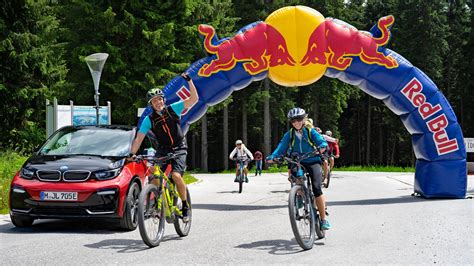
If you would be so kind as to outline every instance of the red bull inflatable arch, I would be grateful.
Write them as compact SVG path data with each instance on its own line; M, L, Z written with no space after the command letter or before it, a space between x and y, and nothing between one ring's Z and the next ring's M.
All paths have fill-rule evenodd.
M383 101L387 107L399 116L412 137L413 148L416 155L415 192L426 198L462 198L466 196L467 180L466 153L461 128L449 103L430 78L400 55L384 47L390 39L390 29L394 22L394 16L387 16L379 19L377 24L368 32L359 30L340 20L324 17L316 10L303 6L290 6L275 11L264 22L260 21L248 25L229 38L219 39L213 27L206 25L199 25L199 32L203 38L203 45L209 56L193 63L188 70L198 90L199 100L196 104L182 113L182 124L185 131L206 112L207 108L224 100L234 91L242 89L254 81L262 80L267 77L277 84L290 87L307 85L317 81L324 75L358 87L371 96ZM176 77L165 86L164 91L168 104L184 99L190 94L187 85L181 77ZM144 117L152 112L149 106L142 115L139 124Z

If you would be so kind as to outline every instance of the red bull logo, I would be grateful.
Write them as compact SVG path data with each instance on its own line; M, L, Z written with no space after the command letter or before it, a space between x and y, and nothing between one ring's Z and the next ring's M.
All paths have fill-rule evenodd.
M398 67L398 63L393 57L384 55L383 53L378 51L379 47L387 44L390 37L389 27L394 23L394 17L390 15L382 18L378 22L378 29L382 32L382 36L378 38L372 37L369 33L361 32L354 28L350 28L338 23L331 19L327 19L317 27L311 35L308 42L308 48L307 52L300 63L304 66L310 64L326 64L330 67L340 70L345 70L352 64L352 56L358 56L364 62L368 64L376 64L390 68Z
M446 129L449 124L447 117L444 113L432 118L437 112L442 111L442 108L440 104L434 106L430 103L426 101L426 96L422 93L423 85L417 78L414 78L404 86L401 91L402 93L418 111L424 121L431 118L426 124L430 132L433 132L433 139L439 156L459 150L459 146L456 138L450 139L446 131Z
M232 69L236 66L237 62L243 62L244 69L251 75L256 75L272 67L285 64L293 66L297 64L288 51L285 39L275 28L268 24L261 22L254 27L229 39L224 41L218 45L214 45L211 41L215 34L215 29L208 25L199 25L199 31L204 37L204 47L208 53L216 55L216 59L213 60L208 64L203 65L199 71L199 75L207 77L220 71L227 71Z

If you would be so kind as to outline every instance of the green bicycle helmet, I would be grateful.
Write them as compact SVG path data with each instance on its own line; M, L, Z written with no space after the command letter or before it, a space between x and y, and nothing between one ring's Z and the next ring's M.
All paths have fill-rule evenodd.
M156 97L163 97L164 99L164 94L160 88L154 88L150 90L147 93L147 100L149 104L153 98Z

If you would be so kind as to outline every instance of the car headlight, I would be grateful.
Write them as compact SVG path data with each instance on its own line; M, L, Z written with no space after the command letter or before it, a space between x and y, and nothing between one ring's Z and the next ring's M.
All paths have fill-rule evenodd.
M94 175L97 180L108 180L112 179L116 177L120 174L121 170L121 168L117 168L117 169L108 170L100 171L95 172Z
M126 158L122 159L110 164L109 167L110 169L114 169L123 167L125 163L126 159L124 159Z
M36 173L32 170L26 168L22 168L20 172L20 177L22 177L22 178L30 180L34 178L35 174Z

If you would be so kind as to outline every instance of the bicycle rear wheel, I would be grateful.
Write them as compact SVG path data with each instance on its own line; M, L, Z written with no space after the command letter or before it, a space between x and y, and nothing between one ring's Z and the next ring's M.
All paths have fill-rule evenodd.
M304 191L304 187L300 185L296 185L291 188L289 196L289 215L290 221L294 235L298 243L304 250L308 250L312 248L315 240L315 222L313 217L311 208L312 208L311 200L308 193Z
M141 193L139 197L138 214L138 225L141 237L144 242L150 247L154 247L158 246L163 237L164 233L165 220L164 209L164 203L162 199L157 186L152 184L148 184Z
M188 235L191 227L192 217L192 207L190 194L188 188L186 188L188 208L188 215L189 219L187 222L183 222L182 217L177 217L174 221L174 226L176 231L179 236L183 237ZM178 197L176 195L174 201L176 206L181 210L182 206L182 200Z

